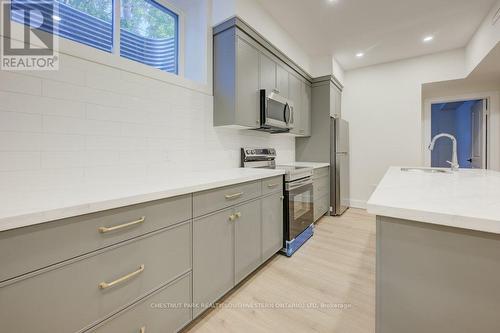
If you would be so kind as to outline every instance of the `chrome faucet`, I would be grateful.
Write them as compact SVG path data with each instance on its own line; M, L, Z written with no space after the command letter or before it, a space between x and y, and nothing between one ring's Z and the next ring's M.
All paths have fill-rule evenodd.
M452 162L448 161L446 162L450 164L452 172L453 171L457 171L459 168L458 160L457 155L457 142L456 138L452 135L445 133L443 133L436 135L432 140L428 148L432 151L434 149L435 143L438 139L442 137L446 137L450 139L452 142L453 146L452 157Z

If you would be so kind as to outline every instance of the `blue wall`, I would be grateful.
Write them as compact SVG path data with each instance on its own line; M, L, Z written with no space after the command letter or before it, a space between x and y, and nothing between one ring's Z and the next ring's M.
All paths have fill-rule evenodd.
M457 140L457 147L458 161L461 168L470 168L471 164L468 160L471 155L472 135L471 131L472 107L481 100L474 100L461 102L453 109L446 108L446 103L432 104L431 127L431 137L444 132L455 136ZM451 161L452 147L451 140L442 138L437 141L434 149L431 154L431 163L432 167L449 167L447 160Z

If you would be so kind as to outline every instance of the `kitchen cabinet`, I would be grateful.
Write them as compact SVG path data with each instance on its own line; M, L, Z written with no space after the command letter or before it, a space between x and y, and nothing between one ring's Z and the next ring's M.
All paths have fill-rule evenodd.
M213 74L214 108L214 126L222 126L236 128L256 129L260 128L260 90L264 88L268 94L274 90L282 96L293 101L295 109L295 128L290 132L296 136L310 136L310 97L305 90L304 84L309 88L312 78L286 56L264 39L250 27L237 18L233 18L214 28Z
M330 82L330 116L336 118L341 118L341 91L334 84Z
M284 97L287 98L290 96L289 91L289 73L283 66L278 64L277 67L277 75L276 73L277 79L277 89L279 94Z
M263 262L267 260L283 247L283 193L280 191L266 197L262 201L262 260Z
M236 285L261 264L261 227L262 223L261 208L261 200L256 200L237 207L235 209L235 281Z
M321 168L314 169L313 174L313 183L314 217L315 222L328 212L330 208L330 166Z
M295 124L294 128L289 132L295 135L303 137L311 135L311 88L309 84L298 78L294 75L290 73L289 84L289 92L290 98L293 102L295 112L294 116Z
M206 305L218 300L281 248L283 219L283 205L280 199L283 189L283 179L281 175L124 207L0 232L0 262L5 268L0 276L0 320L7 331L18 332L93 331L106 332L139 331L144 327L152 331L176 331L207 309ZM150 311L149 304L157 302L189 304L194 303L194 307L167 308L162 311ZM20 321L11 313L28 313L28 320ZM9 265L17 254L26 265ZM53 316L64 311L66 316Z
M307 82L302 82L302 101L301 124L301 130L304 131L300 133L302 137L303 136L311 136L311 87Z
M247 42L241 38L237 38L237 69L236 73L237 77L236 82L237 95L236 104L236 123L244 126L253 127L260 124L259 103L259 74L258 70L259 66L259 52Z
M294 75L290 73L288 81L289 83L289 100L293 103L294 111L293 118L294 116L294 128L290 130L290 133L297 135L300 135L305 133L302 122L303 105L302 104L302 84L301 80Z
M234 208L230 208L217 213L201 218L194 221L193 236L193 300L194 304L209 304L216 301L234 286L234 250L235 238L234 234L235 214ZM195 317L206 309L195 306L193 315Z
M214 126L234 126L250 128L255 128L260 126L260 105L259 92L260 88L259 75L259 70L260 54L256 47L248 40L248 37L238 35L235 30L229 30L214 37Z
M278 88L276 80L277 76L277 63L268 56L263 53L260 53L260 65L259 69L260 77L260 89L265 89L267 94L274 90L277 90Z

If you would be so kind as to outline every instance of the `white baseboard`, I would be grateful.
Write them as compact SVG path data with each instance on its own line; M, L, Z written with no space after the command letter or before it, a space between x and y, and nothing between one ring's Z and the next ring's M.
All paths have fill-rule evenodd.
M367 207L367 202L366 200L362 200L350 199L350 206L353 208L366 209Z

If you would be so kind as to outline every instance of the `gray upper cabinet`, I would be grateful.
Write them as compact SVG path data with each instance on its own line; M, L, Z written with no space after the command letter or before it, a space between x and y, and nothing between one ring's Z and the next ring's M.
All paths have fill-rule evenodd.
M330 83L330 115L335 118L341 118L341 91L332 83Z
M249 128L255 128L260 126L259 83L259 51L245 38L237 34L237 30L231 29L214 36L214 126L239 126Z
M259 70L260 74L260 89L265 89L267 93L278 89L276 80L277 76L277 66L276 62L266 55L262 53L260 55L260 66Z
M294 128L290 131L292 134L301 135L305 134L305 131L303 127L302 120L302 112L303 114L302 105L302 84L301 80L294 75L289 73L289 95L288 93L289 98L293 104L293 110Z
M244 126L253 127L258 127L260 124L259 101L259 52L253 46L238 36L237 41L237 61L236 82L237 86L236 119L236 123Z
M280 95L293 102L295 112L294 116L295 128L290 131L294 136L310 136L310 92L308 96L303 85L310 86L311 79L309 75L279 51L244 24L240 25L227 21L214 29L214 58L213 62L214 80L214 126L222 126L239 128L256 129L260 128L260 90L264 88L268 94L274 90ZM240 22L235 17L234 22Z
M265 261L281 249L283 245L283 196L281 191L266 197L262 201L262 261Z
M304 132L300 134L304 136L311 136L311 87L307 82L302 82L302 102L301 125Z
M289 96L289 73L283 66L279 65L277 65L277 89L280 95L286 98L290 97Z
M261 263L261 200L256 200L237 207L235 209L235 214L236 218L235 223L235 284L237 284L258 267Z

